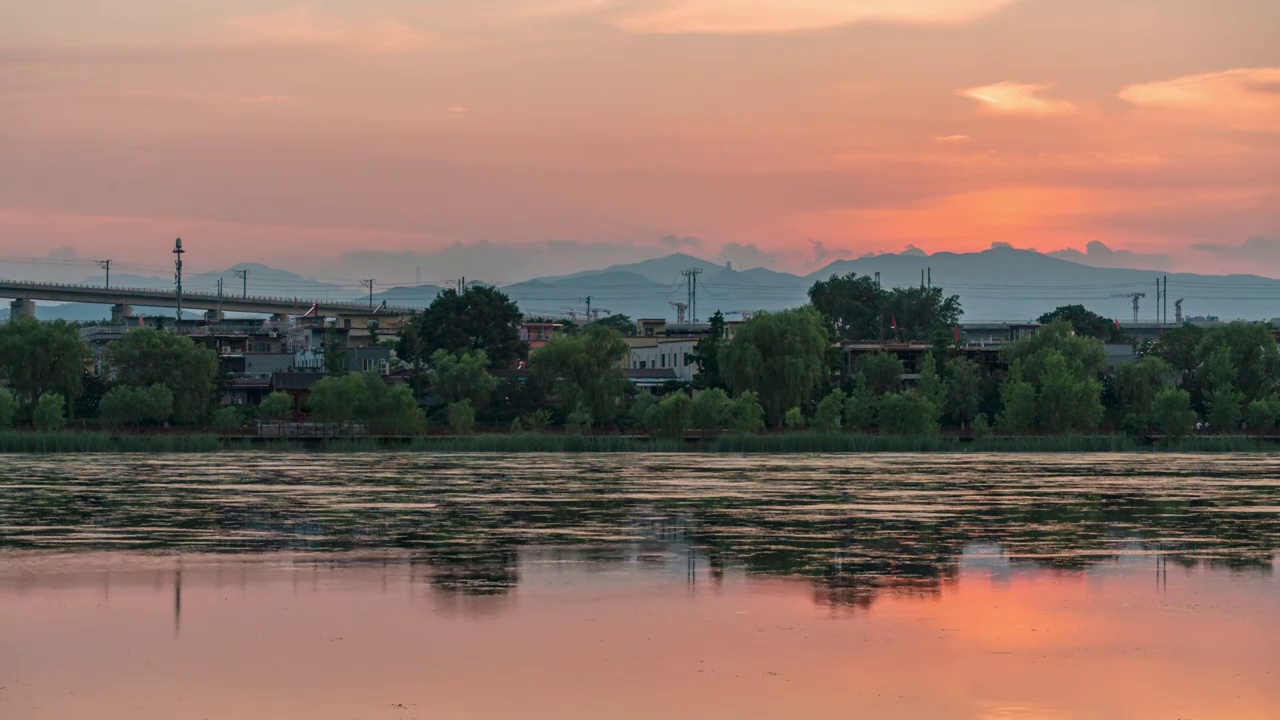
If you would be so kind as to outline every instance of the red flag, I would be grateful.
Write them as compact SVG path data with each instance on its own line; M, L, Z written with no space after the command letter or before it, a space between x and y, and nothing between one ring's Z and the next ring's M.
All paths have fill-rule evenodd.
M1118 329L1120 328L1120 324L1118 320L1118 319L1114 321L1115 323L1115 328Z
M139 315L137 318L139 327L144 327L145 325L143 316Z
M959 343L961 338L960 337L960 331L958 326L954 326L954 338L957 343Z
M896 329L896 318L895 316L891 316L891 329Z

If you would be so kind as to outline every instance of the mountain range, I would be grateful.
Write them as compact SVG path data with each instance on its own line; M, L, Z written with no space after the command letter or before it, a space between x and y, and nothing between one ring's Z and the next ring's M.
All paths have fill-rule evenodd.
M981 252L925 254L917 250L837 261L808 276L757 268L740 270L685 254L674 254L638 262L560 276L547 277L499 286L529 315L584 314L588 301L594 310L638 317L676 318L674 303L686 303L690 281L687 271L695 271L697 317L704 320L718 309L727 315L792 307L805 303L807 290L818 280L849 273L879 277L885 288L929 284L959 296L967 322L1026 321L1063 304L1081 304L1098 313L1126 322L1133 320L1133 293L1146 294L1139 298L1139 321L1155 321L1157 279L1168 278L1167 316L1174 318L1174 300L1183 299L1184 315L1267 320L1280 315L1280 280L1252 275L1214 275L1093 267L1029 250L995 247ZM219 277L224 278L224 291L231 295L242 289L232 270L249 270L249 294L336 300L365 297L351 288L260 265L249 265L191 277L185 284L192 289L211 290ZM375 294L373 299L395 305L426 306L442 289L437 285L393 287ZM105 306L55 306L41 304L39 316L86 320L106 317ZM170 287L170 279L146 276L113 276L113 286Z

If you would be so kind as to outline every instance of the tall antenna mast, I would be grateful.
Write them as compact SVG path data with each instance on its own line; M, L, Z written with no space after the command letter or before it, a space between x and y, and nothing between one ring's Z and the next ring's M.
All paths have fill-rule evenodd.
M175 256L175 277L176 299L176 316L179 323L182 318L182 270L183 266L182 255L186 252L183 250L181 238L177 238L175 242L175 246L172 252Z

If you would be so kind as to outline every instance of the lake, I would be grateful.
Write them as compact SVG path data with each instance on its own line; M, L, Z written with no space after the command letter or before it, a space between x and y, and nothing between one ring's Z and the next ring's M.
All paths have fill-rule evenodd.
M336 718L923 718L993 720L1280 718L1280 479L1274 459L1259 455L846 455L842 456L286 454L251 453L186 456L0 456L0 718Z

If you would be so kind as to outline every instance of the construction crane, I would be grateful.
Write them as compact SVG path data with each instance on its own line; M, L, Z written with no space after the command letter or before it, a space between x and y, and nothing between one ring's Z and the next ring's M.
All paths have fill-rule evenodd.
M673 301L668 301L668 304L676 308L677 314L677 324L684 325L686 318L686 312L688 308L688 303Z
M1146 297L1146 294L1142 292L1135 292L1131 293L1122 293L1110 296L1118 298L1122 297L1127 298L1131 298L1134 317L1134 322L1137 323L1139 319L1140 300Z

